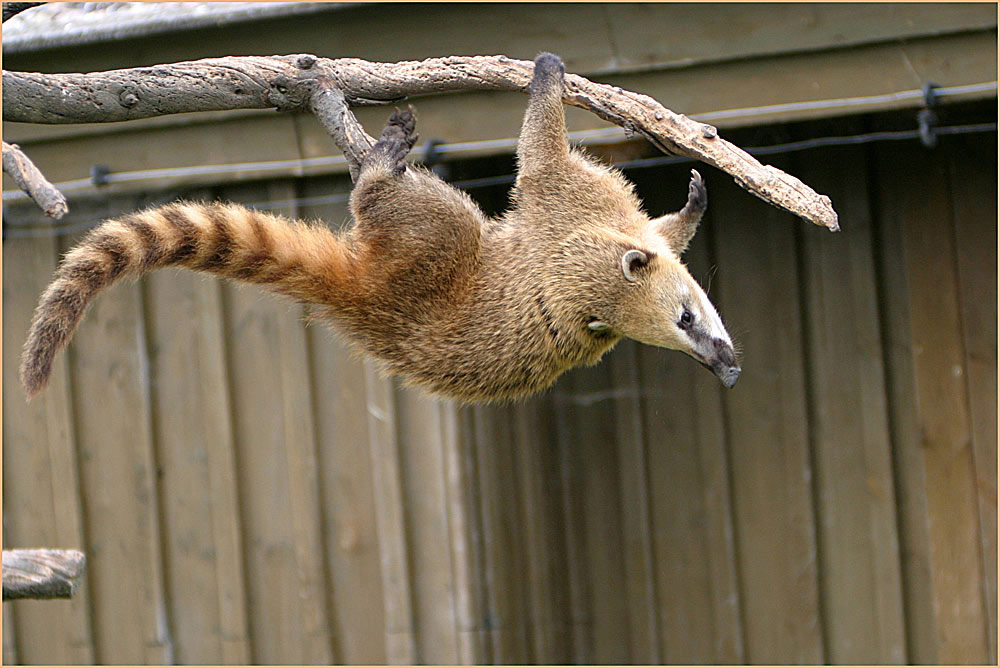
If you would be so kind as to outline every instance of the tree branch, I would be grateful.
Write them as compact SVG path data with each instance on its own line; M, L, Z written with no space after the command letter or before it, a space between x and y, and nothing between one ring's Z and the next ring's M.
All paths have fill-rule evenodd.
M346 124L354 117L330 90L341 92L347 104L396 101L409 96L460 90L498 90L526 92L534 64L501 56L459 56L393 63L375 63L352 58L328 59L304 55L221 58L87 74L3 73L3 111L5 120L38 123L73 123L119 121L183 112L258 108L309 109L318 114L325 127L348 157L361 155L371 146ZM719 137L715 128L670 111L648 96L593 82L581 76L567 74L563 102L586 109L608 121L642 134L661 149L705 162L731 174L740 185L761 198L818 225L839 230L837 216L828 197L816 193L798 179L761 162Z
M2 550L3 579L2 600L29 598L33 599L66 598L72 597L78 588L86 560L84 553L74 550L34 549Z
M18 146L2 142L2 170L12 177L20 189L26 192L43 210L45 215L57 219L62 218L68 211L68 206L64 196L49 182Z

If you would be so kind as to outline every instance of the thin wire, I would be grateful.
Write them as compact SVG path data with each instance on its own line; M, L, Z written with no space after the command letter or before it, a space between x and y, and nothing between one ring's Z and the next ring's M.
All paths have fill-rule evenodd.
M884 131L855 135L824 137L743 149L749 154L757 156L796 152L824 147L854 145L888 141L919 139L919 130ZM39 226L28 223L14 223L4 220L3 238L26 238L69 234L94 227L105 220L104 218L84 223ZM350 192L283 200L242 203L246 207L263 210L346 203L349 199ZM617 162L614 166L623 170L644 168L696 161L685 156L662 156ZM463 189L472 189L513 183L516 177L512 174L454 181L450 185ZM998 123L985 123L938 127L934 129L937 135L956 135L998 131ZM19 230L8 230L9 225L24 228Z
M324 167L344 165L347 161L343 155L300 159L151 169L128 172L113 172L103 177L102 183L107 184L208 175L237 174L261 171L289 172L293 175L304 175L304 171L311 167ZM881 95L788 103L702 113L690 116L695 121L704 122L796 111L819 110L858 106L871 106L923 98L923 90L909 90ZM517 138L498 139L448 143L435 145L435 151L440 154L455 154L474 151L511 151L516 148ZM570 132L570 142L592 145L619 142L625 129L617 127ZM933 95L937 98L997 91L997 81L974 84L936 88ZM53 184L63 194L96 188L93 179L89 177ZM3 191L3 201L17 201L29 197L20 190Z
M825 110L836 108L859 106L873 106L916 99L924 99L924 90L909 90L900 92L869 96L802 102L787 103L750 108L727 110L707 113L696 116L696 120L713 121L751 116L766 115L796 111ZM997 81L959 86L934 88L934 97L944 97L997 90Z

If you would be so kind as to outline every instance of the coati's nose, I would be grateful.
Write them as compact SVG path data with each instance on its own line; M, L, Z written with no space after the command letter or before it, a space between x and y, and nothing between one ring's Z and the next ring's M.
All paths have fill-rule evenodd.
M727 389L731 389L736 383L740 375L741 369L737 363L734 351L731 345L721 339L713 339L714 354L710 365L712 370Z
M727 389L731 389L736 383L742 368L735 366L722 368L715 372L723 384Z

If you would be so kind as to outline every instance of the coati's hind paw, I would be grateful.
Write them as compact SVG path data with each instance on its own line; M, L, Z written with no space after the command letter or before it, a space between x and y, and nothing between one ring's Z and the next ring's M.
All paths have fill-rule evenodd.
M394 174L399 174L405 171L406 167L405 158L419 137L415 131L416 120L414 112L411 108L406 110L397 110L392 114L379 139L368 153L365 159L384 159L389 165Z
M689 190L688 199L684 209L691 213L703 213L707 208L708 201L706 188L703 179L698 171L691 169L692 176L689 185Z
M558 56L544 51L535 58L533 78L529 86L529 93L541 92L552 87L558 86L561 90L565 71L564 61Z

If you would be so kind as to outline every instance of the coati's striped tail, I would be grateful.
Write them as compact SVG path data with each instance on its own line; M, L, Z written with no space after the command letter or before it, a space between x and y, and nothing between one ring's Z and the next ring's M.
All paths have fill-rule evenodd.
M173 203L162 207L132 214L102 223L65 257L35 311L22 357L21 376L29 399L46 387L55 355L66 346L95 295L121 278L136 278L153 269L173 265L258 284L280 293L305 301L332 304L343 294L349 256L344 242L325 227L313 226L231 204Z

